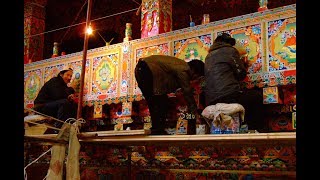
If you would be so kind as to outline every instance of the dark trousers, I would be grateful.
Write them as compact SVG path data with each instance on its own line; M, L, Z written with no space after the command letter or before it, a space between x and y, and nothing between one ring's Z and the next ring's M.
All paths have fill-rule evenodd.
M168 104L169 100L167 96L167 94L159 95L154 95L153 90L153 78L152 73L150 69L147 64L143 61L139 61L135 69L135 77L139 87L144 97L147 102L151 118L152 127L151 130L159 131L161 135L164 131L165 126L165 121L167 117L168 109Z
M225 97L219 99L214 102L213 102L209 105L214 105L217 103L237 103L242 105L245 109L245 123L248 124L249 129L256 130L260 132L267 132L268 130L268 126L264 118L263 99L262 90L260 89L247 89L241 93L236 93L232 95Z
M36 107L35 110L40 112L41 113L48 115L63 121L67 120L69 118L76 118L77 108L77 104L73 102L66 99L62 99L54 101L47 103L46 103L39 107ZM61 127L62 123L57 121L54 121L54 126L57 127Z

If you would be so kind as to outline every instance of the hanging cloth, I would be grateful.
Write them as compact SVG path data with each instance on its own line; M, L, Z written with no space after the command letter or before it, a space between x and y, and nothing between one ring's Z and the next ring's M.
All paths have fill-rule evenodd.
M77 136L78 126L75 122L70 128L69 144L67 160L66 167L66 180L80 180L80 174L79 165L80 167L79 160L80 144Z

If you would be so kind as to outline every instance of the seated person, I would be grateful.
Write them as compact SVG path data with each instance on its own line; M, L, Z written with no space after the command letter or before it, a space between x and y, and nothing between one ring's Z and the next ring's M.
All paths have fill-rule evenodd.
M75 101L76 97L75 90L67 85L70 83L73 73L73 71L70 67L69 69L60 71L58 75L52 78L43 85L40 90L34 102L34 110L44 114L58 119L64 121L70 118L76 118L77 110L77 104ZM61 128L61 122L55 121L54 124L57 127Z

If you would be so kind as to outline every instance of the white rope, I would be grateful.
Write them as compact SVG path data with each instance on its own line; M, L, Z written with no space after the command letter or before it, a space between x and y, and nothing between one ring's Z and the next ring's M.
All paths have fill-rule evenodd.
M67 123L74 125L76 129L77 133L80 133L79 127L81 127L81 123L82 124L87 122L82 118L77 119L73 118L69 118L64 122Z
M24 37L24 39L29 38L36 36L38 36L44 34L49 33L60 30L75 26L82 25L80 24L84 24L87 22L83 22L81 23L75 24L60 28L48 31L41 33L36 34ZM129 10L118 13L117 13L110 15L109 15L102 17L91 20L91 22L103 19L114 16L123 14L129 12L134 11L140 8L135 8L130 10Z
M80 133L79 127L82 126L80 125L87 122L82 118L77 119L73 118L68 118L67 120L62 123L68 123L74 125L76 129L77 133ZM37 161L43 156L51 150L53 148L51 148L42 154L36 159L27 165L24 169L24 179L27 180L27 176L26 169L28 167L32 164ZM48 174L43 178L43 180L47 178Z
M48 177L49 173L47 173L47 175L42 179L44 180Z
M53 148L51 148L42 154L36 159L27 165L24 169L24 179L27 180L27 176L26 169L28 167L32 164L37 161L43 156L51 150Z

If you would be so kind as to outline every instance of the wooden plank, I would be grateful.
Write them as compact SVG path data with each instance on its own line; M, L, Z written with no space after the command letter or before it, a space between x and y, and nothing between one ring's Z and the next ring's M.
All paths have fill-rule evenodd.
M251 144L260 145L271 144L296 144L296 132L289 132L267 133L260 133L238 134L216 134L194 135L149 135L145 133L150 133L150 131L142 130L130 130L128 131L107 131L85 132L81 133L78 135L80 143L107 143L115 145L132 145L163 144L181 145L188 144L196 143L198 145L228 145ZM44 135L40 135L26 136L29 137L35 137L46 140L49 138L55 138L57 134L46 134Z
M24 140L28 142L47 143L54 143L52 144L58 143L67 144L68 142L69 141L61 140L56 138L56 135L54 136L41 137L34 135L25 135L24 138Z
M142 135L146 135L150 134L150 130L125 130L121 131L105 131L87 132L79 133L78 136L79 139L93 139L99 137L121 136L127 136ZM54 141L58 142L57 138L56 140L57 134L37 134L39 135L33 134L25 134L25 138L28 140L35 140L39 141L42 139L47 142L48 141Z
M84 142L93 143L97 142L102 143L106 143L122 145L136 145L159 144L167 144L180 145L196 143L198 145L208 145L212 144L219 145L223 144L226 145L252 144L260 145L271 144L275 144L279 143L284 144L296 144L296 132L290 132L288 133L265 133L243 134L220 134L192 135L142 135L120 136L98 136L94 138L79 139L80 142Z
M109 131L104 131L88 132L84 132L79 134L78 137L83 139L86 138L102 137L117 136L124 136L141 135L146 135L150 134L151 131L150 130L146 130L142 129L143 130L129 130L113 131L115 130Z

